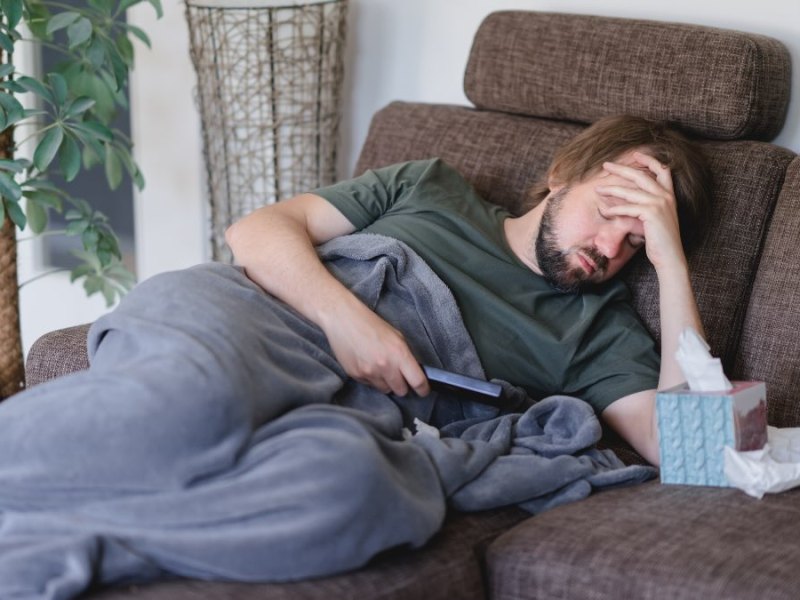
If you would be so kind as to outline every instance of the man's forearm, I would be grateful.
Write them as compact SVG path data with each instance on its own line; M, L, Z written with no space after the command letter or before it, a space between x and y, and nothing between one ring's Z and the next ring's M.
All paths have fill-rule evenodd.
M685 260L676 260L674 267L662 269L658 274L661 330L661 364L659 382L659 389L676 385L685 380L675 356L681 332L687 327L692 327L703 337L703 329Z
M244 268L248 277L269 293L282 300L322 327L329 318L330 308L341 305L354 299L351 293L327 271L319 259L312 240L304 225L295 219L278 212L264 211L249 223L242 221L229 228L225 235L238 264Z
M381 391L405 395L411 387L421 396L429 392L428 383L421 368L401 333L376 314L327 271L317 254L314 246L336 237L352 232L355 228L338 210L321 197L309 193L279 204L260 209L231 227L225 235L239 264L244 267L248 277L268 292L287 303L320 327L326 335L334 354L348 375Z

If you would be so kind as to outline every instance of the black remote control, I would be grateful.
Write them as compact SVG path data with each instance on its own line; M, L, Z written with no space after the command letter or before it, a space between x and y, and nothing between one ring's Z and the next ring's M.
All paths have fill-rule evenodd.
M454 392L471 400L503 408L502 387L498 384L425 365L421 365L432 388L436 390Z

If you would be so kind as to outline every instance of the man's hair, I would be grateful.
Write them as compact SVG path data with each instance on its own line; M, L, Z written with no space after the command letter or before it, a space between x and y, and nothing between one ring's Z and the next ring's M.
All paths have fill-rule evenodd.
M600 170L604 161L613 161L626 152L638 148L643 150L671 169L683 246L688 250L699 239L710 216L711 200L711 175L705 158L698 145L665 122L658 122L631 116L603 117L563 146L556 152L545 180L531 189L530 198L536 205L550 193L550 183L569 186L578 183Z

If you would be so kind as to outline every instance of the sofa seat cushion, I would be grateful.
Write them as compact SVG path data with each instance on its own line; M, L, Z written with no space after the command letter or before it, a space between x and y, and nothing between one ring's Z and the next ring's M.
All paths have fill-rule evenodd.
M174 580L142 585L129 585L97 591L83 596L88 600L120 600L134 597L138 600L278 600L379 599L383 600L417 598L451 600L482 600L485 596L481 564L486 548L497 535L531 515L517 508L510 508L469 514L450 513L442 529L422 550L397 549L381 554L366 567L358 571L327 578L291 583L255 584Z
M796 599L800 588L800 554L796 551L800 534L800 489L756 500L735 489L668 485L653 483L599 493L586 500L549 511L523 523L493 541L487 554L489 586L494 600L512 600L558 598L604 600L631 598L655 600L688 600L722 598L727 600Z

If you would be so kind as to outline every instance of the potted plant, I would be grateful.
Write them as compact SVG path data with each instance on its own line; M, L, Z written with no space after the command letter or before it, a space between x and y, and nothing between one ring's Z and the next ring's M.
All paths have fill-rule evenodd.
M54 174L70 182L84 169L103 167L110 189L119 186L126 171L139 189L145 184L141 173L131 157L131 140L110 126L116 110L127 103L125 91L134 56L133 37L150 46L146 33L120 18L126 9L141 2L150 2L160 18L162 11L160 0L86 0L84 5L74 7L50 0L0 0L0 400L25 386L21 344L16 261L16 230L28 228L36 235L45 231L50 210L64 214L67 224L65 235L80 236L82 250L75 251L81 262L71 271L71 281L82 281L87 294L102 293L109 306L133 285L133 275L122 265L118 243L106 217L83 200L73 197L53 182ZM53 47L63 58L55 68L45 73L22 73L13 61L21 44L31 41ZM29 139L34 141L32 156L23 156L19 149ZM34 108L23 107L25 98L36 99L25 103ZM25 136L14 135L25 126Z

